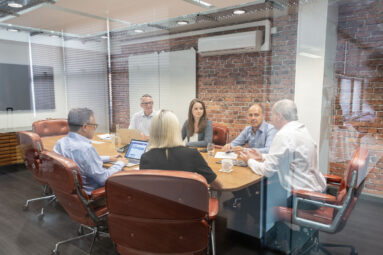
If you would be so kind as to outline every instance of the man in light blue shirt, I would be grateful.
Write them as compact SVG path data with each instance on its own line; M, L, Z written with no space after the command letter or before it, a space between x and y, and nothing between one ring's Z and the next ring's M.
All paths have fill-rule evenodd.
M234 139L231 143L225 145L223 148L224 151L228 151L232 150L237 151L242 150L242 145L243 147L247 143L249 148L255 148L261 153L268 153L270 147L273 139L277 131L274 126L264 121L263 111L262 107L258 104L253 104L248 110L248 119L250 126L248 126L242 131L238 137Z
M90 195L92 191L105 185L106 179L111 175L121 170L128 161L125 159L119 159L119 156L106 156L100 157L93 146L90 139L92 139L98 125L95 121L94 115L92 110L85 108L77 108L71 110L68 115L68 122L70 130L67 136L59 140L54 147L55 152L63 156L71 159L76 163L80 170L83 182L83 187L86 193ZM103 162L114 161L114 165L107 169L103 168Z

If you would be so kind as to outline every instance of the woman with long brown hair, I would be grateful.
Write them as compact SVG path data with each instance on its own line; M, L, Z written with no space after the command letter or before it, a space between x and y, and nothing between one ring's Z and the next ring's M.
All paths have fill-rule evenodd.
M190 103L189 107L188 118L185 122L182 129L182 139L186 141L186 146L201 147L206 147L208 143L212 143L213 133L212 123L207 117L205 104L201 100L197 99L193 99Z

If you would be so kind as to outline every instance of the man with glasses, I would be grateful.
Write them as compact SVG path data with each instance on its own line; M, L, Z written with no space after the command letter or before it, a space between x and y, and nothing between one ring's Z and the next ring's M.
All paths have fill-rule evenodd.
M76 163L80 170L83 182L83 187L86 193L90 195L92 191L105 185L106 179L111 175L121 170L127 162L125 158L123 159L118 156L99 156L92 144L90 140L94 135L98 125L96 123L93 111L87 108L75 108L70 111L68 115L68 123L70 131L66 137L60 139L56 144L54 148L55 152L63 156L71 159ZM103 163L110 161L115 162L114 165L107 169L103 168Z
M129 129L136 129L140 131L143 139L148 140L149 138L150 126L152 118L154 114L153 107L153 101L152 96L148 94L144 94L141 98L141 103L140 105L143 110L134 114L130 122Z

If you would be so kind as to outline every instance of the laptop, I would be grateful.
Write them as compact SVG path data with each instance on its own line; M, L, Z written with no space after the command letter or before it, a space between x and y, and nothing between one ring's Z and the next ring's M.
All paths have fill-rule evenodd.
M136 140L140 140L142 139L140 131L136 129L132 129L120 128L117 132L117 136L119 136L122 144L129 144L132 139Z
M130 142L129 148L128 148L126 153L124 157L128 159L128 164L125 165L129 167L137 165L140 163L140 159L142 155L146 150L148 145L148 141L144 141L132 139Z

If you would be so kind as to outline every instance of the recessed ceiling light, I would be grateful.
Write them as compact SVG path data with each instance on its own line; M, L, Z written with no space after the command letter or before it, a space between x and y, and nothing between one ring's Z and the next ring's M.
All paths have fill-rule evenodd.
M102 35L101 38L103 39L107 39L109 37L105 35Z
M243 10L237 9L238 10L234 10L233 13L233 14L240 15L245 13L245 11Z
M18 29L10 28L6 30L9 30L7 31L14 32L19 32L19 30Z
M23 5L14 1L10 1L12 2L8 2L8 6L14 8L22 8L23 6Z
M142 33L145 32L141 29L135 29L134 32L137 33Z
M179 21L176 23L179 25L186 25L190 22L183 20Z

